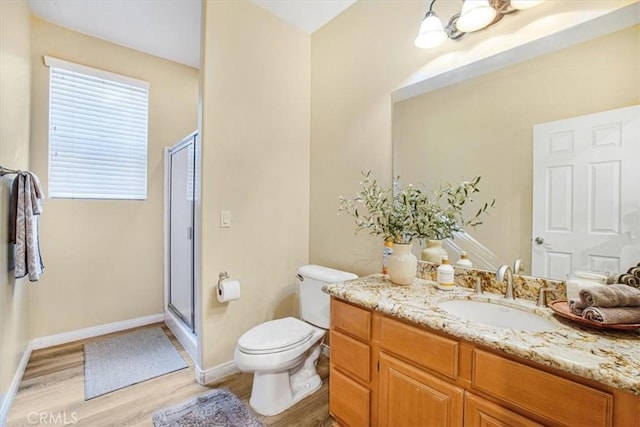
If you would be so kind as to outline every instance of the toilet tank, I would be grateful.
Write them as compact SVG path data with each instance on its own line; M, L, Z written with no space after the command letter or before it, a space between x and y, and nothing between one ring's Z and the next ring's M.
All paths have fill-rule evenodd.
M355 274L316 265L307 265L299 268L298 273L301 318L306 321L318 327L325 329L329 329L330 315L330 296L322 291L322 287L328 284L337 283L357 278Z

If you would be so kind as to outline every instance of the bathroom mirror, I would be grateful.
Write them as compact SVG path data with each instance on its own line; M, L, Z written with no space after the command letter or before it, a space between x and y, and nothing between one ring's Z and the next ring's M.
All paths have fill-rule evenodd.
M396 102L393 109L393 173L406 183L425 184L427 188L433 188L442 183L469 180L478 174L482 177L475 205L496 198L496 208L482 218L483 225L466 231L508 264L518 258L524 261L526 274L531 274L531 252L536 250L532 241L533 157L533 125L640 104L640 27L637 16L635 21L616 31L479 76ZM629 239L640 249L640 222ZM582 265L573 265L572 269L589 268Z

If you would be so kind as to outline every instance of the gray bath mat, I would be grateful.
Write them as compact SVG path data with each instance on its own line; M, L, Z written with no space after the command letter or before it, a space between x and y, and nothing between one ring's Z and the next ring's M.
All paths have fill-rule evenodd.
M263 425L252 410L247 407L241 400L232 393L224 389L216 389L209 393L174 406L157 411L153 416L154 427L262 427Z
M84 345L85 379L85 401L96 397L125 387L187 367L188 365L165 334L161 328L146 328L122 335L97 341Z

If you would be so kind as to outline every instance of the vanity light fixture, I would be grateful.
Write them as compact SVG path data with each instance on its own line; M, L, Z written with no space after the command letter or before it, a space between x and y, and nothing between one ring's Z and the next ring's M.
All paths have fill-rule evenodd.
M433 10L436 0L432 0L420 27L419 33L415 41L415 45L420 48L433 48L441 44L447 38L457 41L468 33L480 30L496 23L505 15L536 6L545 0L463 0L463 4L460 12L453 15L445 26Z
M543 0L511 0L511 6L516 9L522 10L524 9L528 9L536 6L545 1Z
M488 0L465 0L455 25L458 30L465 33L476 31L486 27L493 22L498 12L490 5Z

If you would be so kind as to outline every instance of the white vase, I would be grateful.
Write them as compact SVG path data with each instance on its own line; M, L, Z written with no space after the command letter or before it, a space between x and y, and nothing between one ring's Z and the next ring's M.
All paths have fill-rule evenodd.
M443 240L428 240L426 248L422 250L421 257L422 261L428 261L434 263L440 264L443 257L448 257L447 251L442 247L443 243Z
M388 271L390 280L396 284L403 285L407 285L411 284L416 276L417 270L417 257L411 252L412 244L394 244L394 253L389 257L388 264Z
M422 250L421 259L425 261L433 262L437 264L442 264L442 257L450 257L446 250L442 246L442 240L427 240L427 247Z

